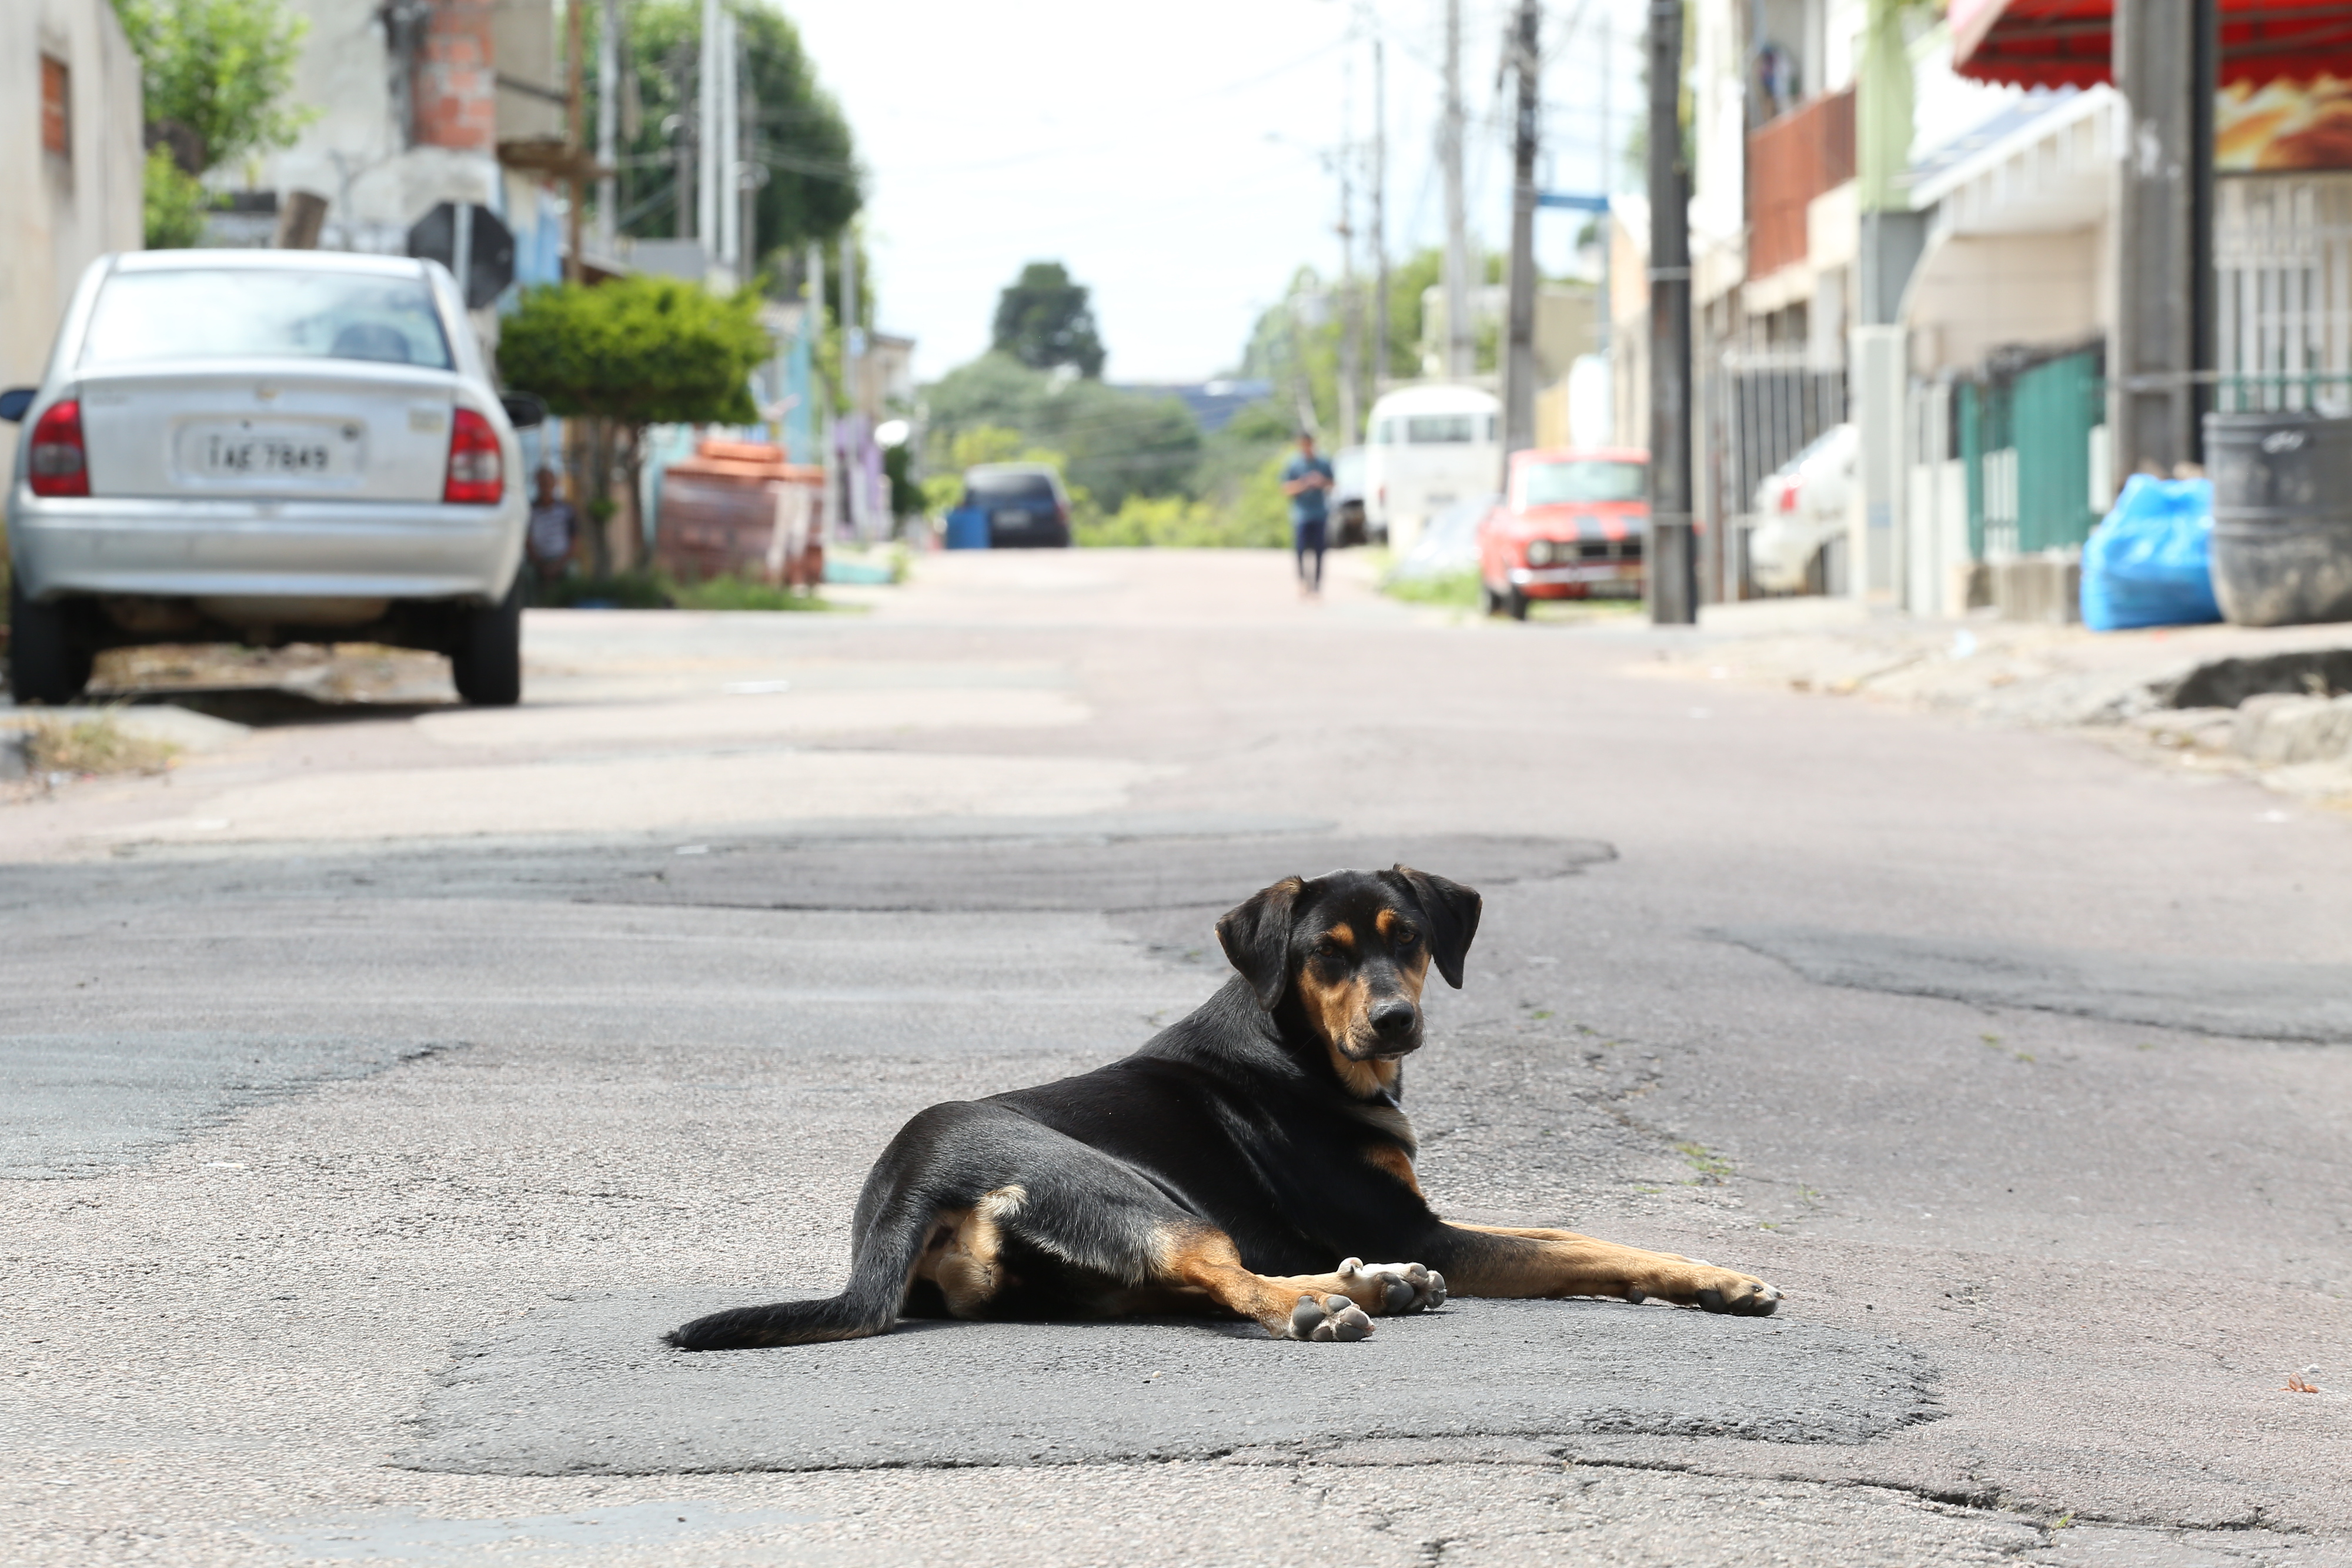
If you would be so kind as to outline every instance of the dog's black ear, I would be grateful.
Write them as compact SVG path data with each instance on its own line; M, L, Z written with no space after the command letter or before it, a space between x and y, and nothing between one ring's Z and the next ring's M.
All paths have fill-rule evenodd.
M1270 1011L1278 1004L1287 985L1287 946L1297 901L1303 889L1303 880L1293 875L1266 887L1221 918L1216 927L1221 946L1235 970L1247 981L1263 1007Z
M1392 873L1404 881L1423 910L1433 958L1442 976L1452 988L1460 988L1463 982L1463 962L1475 933L1482 910L1482 899L1475 891L1448 880L1398 864Z

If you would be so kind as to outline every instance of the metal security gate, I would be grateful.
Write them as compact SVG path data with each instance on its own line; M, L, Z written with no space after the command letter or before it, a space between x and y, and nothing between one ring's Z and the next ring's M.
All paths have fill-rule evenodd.
M2220 374L2214 406L2228 411L2312 408L2335 415L2352 412L2352 174L2231 176L2217 183L2215 256L2218 277L2216 333Z
M1958 444L1966 478L1969 552L1977 559L1993 560L2082 545L2097 521L2093 482L2094 431L2104 425L2103 349L2092 348L2035 361L2020 356L1994 359L1980 378L1961 382L1956 390Z
M1706 475L1710 488L1708 517L1723 521L1720 570L1725 599L1750 596L1744 538L1759 520L1752 513L1756 490L1765 478L1813 441L1846 419L1847 373L1843 364L1824 365L1820 356L1801 346L1727 349L1711 368L1704 395L1707 431Z

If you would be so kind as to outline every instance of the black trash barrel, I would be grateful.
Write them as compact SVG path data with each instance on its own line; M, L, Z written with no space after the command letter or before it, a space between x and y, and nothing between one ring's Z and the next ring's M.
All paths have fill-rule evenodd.
M2211 570L2216 595L2224 616L2233 624L2266 626L2352 620L2352 420L2298 411L2208 413L2205 422L2207 468L2214 485L2215 527L2211 543Z

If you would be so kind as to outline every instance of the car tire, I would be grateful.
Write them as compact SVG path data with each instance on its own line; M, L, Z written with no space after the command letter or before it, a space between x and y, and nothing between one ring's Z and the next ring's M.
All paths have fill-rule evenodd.
M1482 580L1480 586L1480 607L1482 614L1491 617L1502 613L1505 604L1504 598Z
M1517 622L1524 622L1528 619L1530 600L1524 591L1515 588L1508 594L1506 608L1510 618Z
M8 685L16 703L61 706L72 702L86 687L93 671L95 649L87 629L85 607L72 601L41 604L25 598L19 580L12 575L9 589Z
M487 706L515 706L521 696L520 635L523 606L527 591L525 574L520 571L506 595L495 605L465 610L457 643L450 655L453 680L461 699L470 705Z

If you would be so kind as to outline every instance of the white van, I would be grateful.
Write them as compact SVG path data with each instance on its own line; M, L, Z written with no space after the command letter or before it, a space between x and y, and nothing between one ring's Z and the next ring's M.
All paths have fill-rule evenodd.
M1458 385L1424 385L1398 390L1382 396L1371 409L1365 482L1370 527L1399 555L1410 549L1430 518L1461 499L1498 490L1502 465L1499 400L1490 392Z

